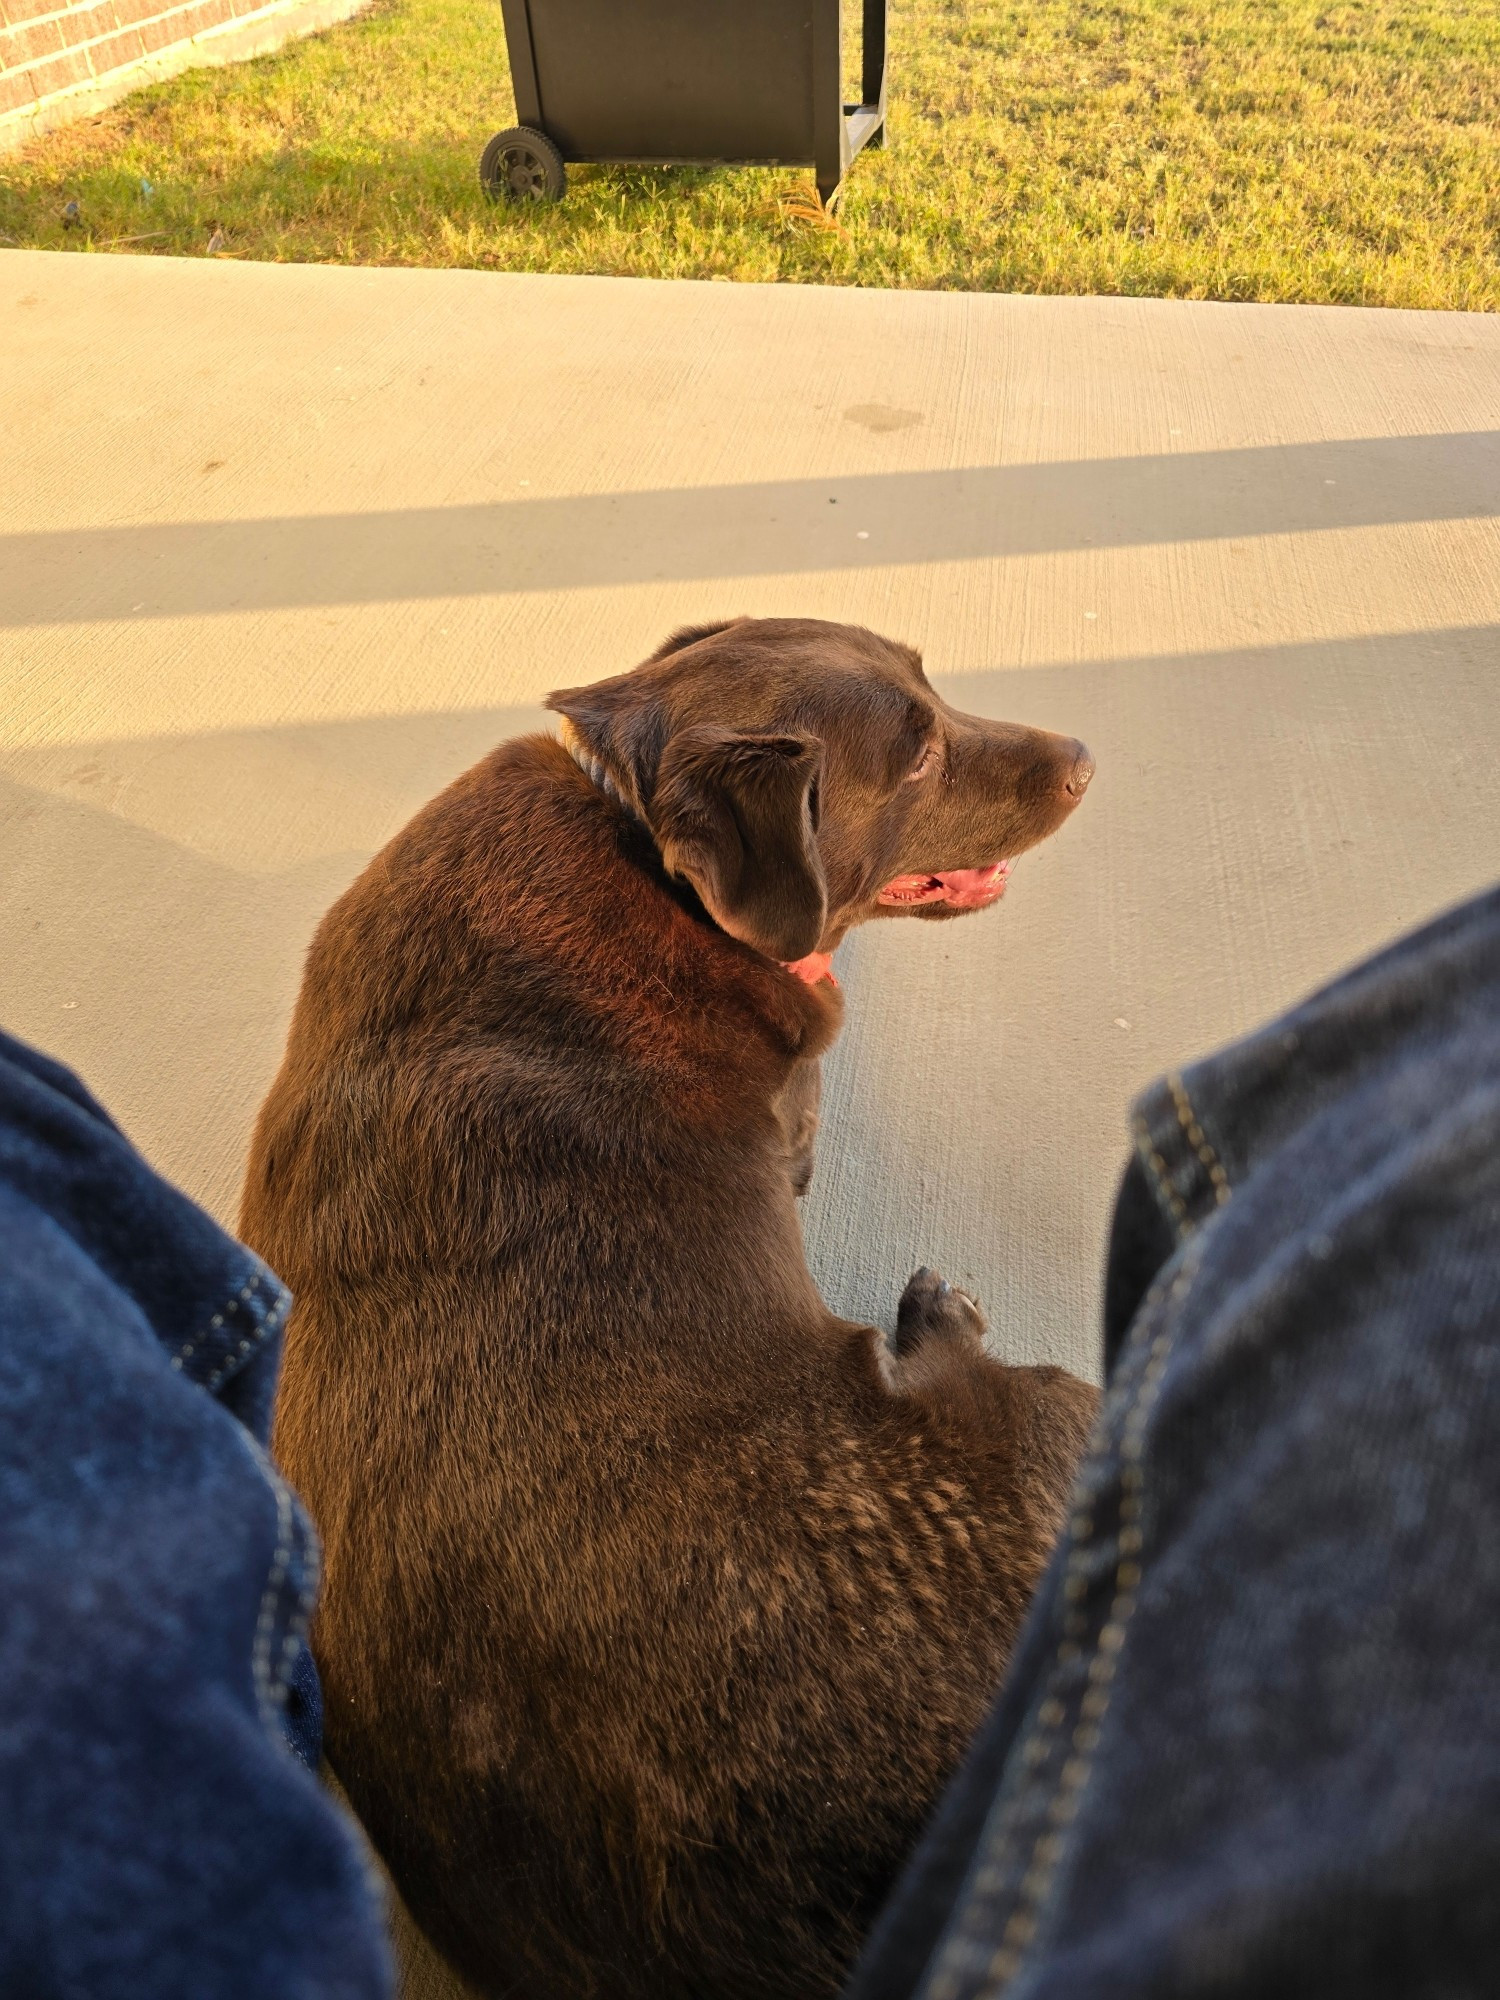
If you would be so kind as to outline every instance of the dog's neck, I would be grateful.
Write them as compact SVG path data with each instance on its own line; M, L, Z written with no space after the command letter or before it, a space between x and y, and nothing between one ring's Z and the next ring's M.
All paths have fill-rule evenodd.
M636 801L629 796L617 775L584 741L571 720L565 714L559 720L559 739L581 771L597 789L649 831L649 827ZM838 982L833 972L831 953L813 953L797 961L783 962L784 968L806 984L815 985L825 980L837 988Z

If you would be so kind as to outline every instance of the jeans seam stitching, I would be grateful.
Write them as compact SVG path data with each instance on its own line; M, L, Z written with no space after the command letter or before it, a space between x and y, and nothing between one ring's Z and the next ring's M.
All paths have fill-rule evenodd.
M258 1271L253 1273L246 1282L204 1326L196 1330L171 1359L171 1367L180 1371L194 1352L222 1327L230 1314L239 1306L243 1305L263 1324L266 1310L261 1307L253 1296L265 1279L265 1273Z
M1222 1207L1228 1203L1232 1191L1228 1177L1216 1152L1204 1131L1186 1087L1180 1075L1174 1072L1166 1078L1182 1132L1208 1174L1213 1189L1215 1204Z
M211 1393L217 1390L231 1373L235 1372L248 1354L281 1328L287 1304L284 1298L270 1306L258 1320L251 1333L241 1340L233 1351L204 1383L204 1388Z
M252 1670L264 1714L273 1715L278 1704L270 1663L271 1637L279 1596L290 1561L293 1518L290 1496L283 1482L277 1479L272 1482L277 1509L277 1540L271 1565L262 1595L252 1648Z
M1120 1448L1122 1491L1113 1592L1109 1609L1093 1648L1073 1740L1075 1752L1060 1769L1042 1831L1036 1836L1017 1902L976 1994L976 2000L991 2000L1014 1975L1038 1927L1038 1913L1055 1876L1065 1845L1064 1829L1076 1814L1091 1771L1110 1697L1110 1687L1141 1578L1142 1455L1145 1429L1159 1391L1177 1325L1173 1309L1196 1270L1199 1258L1187 1257L1163 1300L1164 1324L1153 1340L1139 1384L1124 1419ZM1055 1695L1044 1700L1037 1714L1046 1732L1023 1753L1033 1762L1044 1763L1067 1712ZM1081 1656L1077 1641L1084 1628L1084 1614L1076 1607L1065 1616L1062 1638L1054 1656L1054 1670ZM1075 1545L1064 1581L1065 1597L1073 1584L1080 1596L1087 1586L1077 1560L1092 1541ZM1095 1524L1088 1516L1090 1537Z
M286 1691L296 1657L306 1637L319 1580L319 1549L315 1535L304 1536L304 1572L277 1659L272 1662L272 1642L278 1603L291 1566L298 1524L297 1507L291 1490L252 1435L242 1430L240 1435L277 1504L276 1542L260 1602L251 1650L252 1677L264 1723L273 1729L286 1699Z
M1183 1239L1191 1227L1185 1204L1173 1185L1164 1160L1152 1136L1144 1114L1139 1114L1135 1121L1135 1135L1138 1148L1143 1154L1149 1171L1155 1184L1159 1199L1167 1206L1174 1220L1179 1241Z

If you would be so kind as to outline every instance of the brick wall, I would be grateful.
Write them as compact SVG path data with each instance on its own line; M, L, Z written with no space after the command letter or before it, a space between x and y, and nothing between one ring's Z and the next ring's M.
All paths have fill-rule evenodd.
M365 0L71 0L0 0L0 148L72 117L90 115L135 87L198 63L225 61L267 51L294 35L325 26L356 11Z

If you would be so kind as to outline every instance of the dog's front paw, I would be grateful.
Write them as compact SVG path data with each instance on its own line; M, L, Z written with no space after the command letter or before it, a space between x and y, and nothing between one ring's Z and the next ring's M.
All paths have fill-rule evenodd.
M987 1322L978 1302L969 1294L950 1285L940 1274L924 1266L911 1277L898 1304L895 1344L898 1356L908 1355L922 1341L929 1338L965 1339L981 1345Z

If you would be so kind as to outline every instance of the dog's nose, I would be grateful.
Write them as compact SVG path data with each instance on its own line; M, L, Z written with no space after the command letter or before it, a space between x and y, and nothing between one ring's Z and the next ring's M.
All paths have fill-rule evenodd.
M1095 771L1094 761L1085 746L1078 742L1074 759L1069 773L1064 782L1064 789L1074 799L1081 799L1088 787Z

